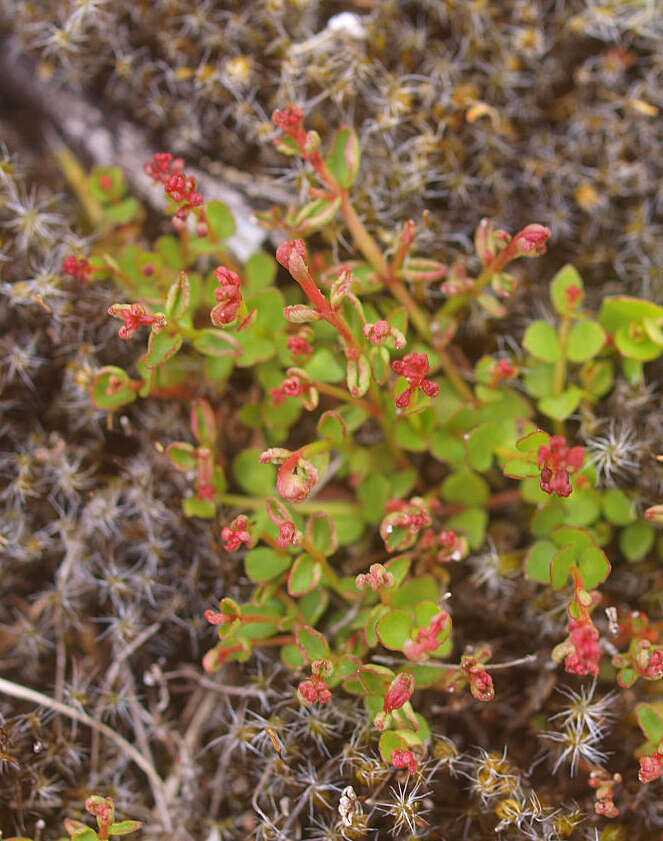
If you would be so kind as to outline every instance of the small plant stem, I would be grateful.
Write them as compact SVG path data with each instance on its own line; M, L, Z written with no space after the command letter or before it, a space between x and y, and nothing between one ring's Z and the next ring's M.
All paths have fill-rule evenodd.
M561 354L560 358L555 365L554 376L554 392L557 396L561 395L565 388L567 372L567 350L569 329L571 324L571 319L565 313L560 327L559 338L561 349ZM555 419L553 422L556 434L561 435L565 435L565 425L564 421Z
M332 515L358 516L361 507L355 503L343 500L325 500L320 502L314 501L294 503L294 509L304 514L310 514L322 511ZM239 494L222 494L217 498L221 504L234 508L244 508L255 511L261 510L265 504L265 498L246 496Z
M12 682L0 677L0 691L8 696L44 707L79 722L104 735L116 744L145 774L150 782L155 802L159 811L164 830L172 833L173 827L166 804L163 781L159 776L153 765L144 758L133 745L109 727L101 722L97 721L87 714L55 700L37 691Z
M381 407L377 406L373 403L361 398L353 396L347 391L339 387L325 383L313 382L312 385L322 394L334 397L341 401L351 403L360 407L367 411L372 417L378 417L382 411Z
M258 640L252 640L252 648L276 647L295 643L295 639L294 635L289 634L287 635L280 635L268 639Z
M306 537L303 537L301 545L315 561L321 565L324 574L327 578L329 582L329 586L342 598L349 603L354 603L355 599L342 588L339 576L324 555L313 542Z
M427 315L419 307L399 277L393 274L376 242L367 230L354 208L346 191L341 191L342 202L341 209L346 223L355 243L364 256L374 267L389 290L405 308L410 319L422 337L432 343L434 338ZM463 399L473 405L477 405L477 400L469 387L459 374L454 363L444 348L436 348L443 371Z

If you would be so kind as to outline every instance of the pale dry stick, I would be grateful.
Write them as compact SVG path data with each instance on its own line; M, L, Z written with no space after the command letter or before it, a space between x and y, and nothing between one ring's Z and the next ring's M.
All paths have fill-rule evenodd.
M115 657L112 664L106 673L104 681L100 690L100 699L94 711L94 719L100 718L104 694L114 682L124 661L130 656L161 628L161 620L149 626L142 632ZM95 773L98 760L99 744L98 732L94 731L92 736L90 756L90 765L93 774Z
M416 661L410 660L406 658L397 658L379 655L372 657L377 662L388 664L399 665L423 665L427 667L444 669L449 670L459 670L463 667L458 663L446 663L434 660ZM522 665L526 665L534 663L538 661L538 654L530 654L523 657L501 663L493 664L486 664L481 667L486 671L494 671L506 669Z
M168 804L172 802L176 796L182 784L183 770L191 761L205 724L209 719L216 701L212 692L207 690L202 700L197 706L194 714L184 735L180 740L179 749L180 759L175 765L171 773L165 782L165 790Z
M221 684L213 681L201 674L194 667L187 667L164 673L163 677L168 680L180 677L184 678L188 678L197 682L200 686L211 690L219 694L243 698L248 697L254 697L263 700L269 695L277 694L272 690L266 689L265 690Z
M160 804L165 803L164 792L164 783L155 769L135 747L123 737L106 725L96 720L89 715L57 701L37 691L0 677L0 692L17 699L26 701L46 708L86 725L96 732L103 734L112 741L144 772L150 782L155 802L160 813L161 820L165 831L172 832L173 828L167 809L163 810Z

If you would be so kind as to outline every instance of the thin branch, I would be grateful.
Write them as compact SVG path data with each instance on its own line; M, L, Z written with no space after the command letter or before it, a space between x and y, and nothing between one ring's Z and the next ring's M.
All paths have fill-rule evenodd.
M105 724L97 721L87 714L49 697L37 691L13 682L0 678L0 692L12 697L51 709L55 712L86 725L95 731L104 735L113 742L122 751L146 774L154 792L159 790L161 798L164 798L164 783L153 766L136 749L133 745ZM165 831L172 832L173 828L168 811L159 810L162 822ZM159 807L159 801L155 796L155 801Z
M458 663L446 663L434 660L415 661L404 658L397 658L379 655L372 657L377 662L388 664L403 664L412 666L417 665L448 670L460 670L462 666ZM538 661L538 654L530 654L523 657L501 663L483 665L482 668L487 671L494 671L506 669L522 665L526 665L534 663Z

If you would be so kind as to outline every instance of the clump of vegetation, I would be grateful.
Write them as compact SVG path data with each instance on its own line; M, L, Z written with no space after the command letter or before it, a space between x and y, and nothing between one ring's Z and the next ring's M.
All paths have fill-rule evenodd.
M617 288L604 295L572 263L561 264L542 282L556 224L545 211L508 231L490 218L475 218L472 244L446 261L431 248L431 218L372 221L364 206L371 147L348 122L333 131L292 103L276 110L265 137L287 156L302 187L301 200L257 213L273 240L244 262L230 248L237 224L230 207L203 191L184 158L160 151L144 166L169 220L166 225L133 195L121 166L95 168L88 175L59 153L90 238L71 234L74 203L57 207L51 194L32 190L14 155L3 151L1 212L12 268L31 277L2 285L8 356L3 368L5 505L4 568L10 597L0 609L2 825L44 841L62 819L72 839L108 838L142 828L146 838L362 839L376 832L398 838L497 833L502 839L618 839L650 837L662 824L655 795L663 772L663 647L660 614L663 505L655 387L663 353L663 306ZM115 822L114 801L142 820ZM76 811L83 800L99 826L91 829Z

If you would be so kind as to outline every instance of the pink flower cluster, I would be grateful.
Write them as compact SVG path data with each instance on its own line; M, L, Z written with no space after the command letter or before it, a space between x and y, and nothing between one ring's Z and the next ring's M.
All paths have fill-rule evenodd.
M112 317L125 320L125 324L119 331L119 336L124 339L127 339L134 335L141 326L146 326L151 325L154 332L159 332L168 325L166 318L162 313L150 314L141 303L134 303L130 304L114 304L109 307L108 312Z
M555 494L560 497L567 497L571 495L573 488L569 477L583 466L585 453L584 448L579 446L570 448L562 435L551 436L548 446L542 444L538 453L538 466L541 471L540 487L546 494Z
M330 702L332 695L331 691L328 686L327 681L331 673L331 664L325 660L317 660L312 663L312 674L311 679L303 681L298 685L298 698L309 706L315 703L326 704Z
M224 547L227 552L236 551L243 543L249 546L251 539L251 535L249 531L249 523L247 515L239 515L227 526L222 529L221 537L224 542Z
M440 385L426 378L430 371L430 365L427 354L410 353L401 360L393 361L392 366L394 372L405 377L409 385L407 389L396 398L396 406L403 409L409 405L413 394L419 389L432 399L440 393Z
M193 176L187 176L184 172L184 162L182 158L175 158L169 153L155 153L152 160L144 165L144 170L155 182L163 184L165 191L176 203L181 205L176 212L173 221L173 226L178 230L182 230L192 210L198 218L197 234L202 237L207 236L208 228L204 206L204 197L197 189L197 179Z
M242 301L240 276L235 272L219 265L214 273L219 286L215 291L215 297L218 303L210 312L210 317L213 324L218 327L222 327L234 321Z
M421 549L435 554L437 561L444 563L451 561L459 561L466 557L468 550L468 543L466 538L458 535L454 530L448 529L444 529L437 534L432 528L425 531L419 544Z
M467 678L472 696L478 700L485 701L491 701L494 697L494 688L492 678L477 660L474 656L463 656L461 664L461 669L463 674Z
M640 767L638 776L641 783L649 783L659 778L663 775L663 754L657 750L650 756L642 757L639 759Z
M403 647L403 652L408 659L415 661L421 661L426 659L430 653L435 651L439 647L441 643L438 637L446 628L450 620L449 614L445 611L442 611L432 618L428 626L419 630L417 634L416 640L407 640Z
M384 568L383 564L375 563L370 566L368 573L363 573L356 576L355 581L357 587L360 591L369 587L374 592L384 587L385 588L392 586L393 582L393 575Z
M404 749L396 749L392 751L391 758L391 763L394 768L401 769L407 768L410 774L414 774L418 768L418 764L412 751Z
M590 674L594 676L598 675L601 652L599 641L599 633L589 617L578 619L571 619L568 626L569 635L568 646L572 649L565 659L565 671L580 675Z
M93 268L87 259L83 258L78 258L73 255L70 255L64 260L62 268L63 272L73 277L80 282L87 283L91 278Z
M302 534L296 527L286 508L280 502L274 498L267 498L266 504L269 517L279 528L279 536L277 539L277 543L281 548L285 548L290 545L298 546L302 539Z
M317 390L311 383L303 381L299 375L288 372L289 374L280 386L271 389L271 397L274 404L279 405L289 398L301 398L303 404L307 410L312 411L318 406L318 394Z

